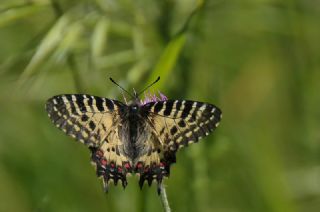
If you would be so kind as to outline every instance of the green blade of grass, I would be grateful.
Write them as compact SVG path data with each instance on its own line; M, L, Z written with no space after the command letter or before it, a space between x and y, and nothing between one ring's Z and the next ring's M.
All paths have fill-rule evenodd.
M186 41L186 34L184 33L180 33L180 34L173 38L168 44L165 48L158 62L153 70L151 75L150 76L147 84L149 84L153 81L159 76L161 76L161 80L154 87L160 89L164 87L166 80L170 75L170 73L173 69L177 62L178 58L179 55Z
M91 40L91 49L92 57L93 59L101 57L104 51L104 50L107 46L107 39L109 31L110 23L110 21L104 17L97 22Z
M126 50L116 53L106 56L98 58L97 63L97 67L100 68L108 68L117 66L131 62L134 62L136 59L135 52L131 49L127 50Z
M3 27L4 27L20 19L28 17L33 14L39 11L45 7L48 3L44 2L45 3L30 4L23 6L6 9L2 9L2 12L0 9L0 28Z
M20 77L20 84L24 83L26 79L35 73L38 69L46 60L52 53L57 47L60 42L64 37L66 30L70 23L70 19L66 16L62 16L57 20L55 24L40 43L35 53L30 62L22 73Z
M66 32L63 39L58 44L58 46L55 51L54 49L53 57L58 59L59 60L67 57L67 54L77 47L77 44L79 44L79 39L83 32L84 32L84 28L81 22L76 22L72 24L71 24L66 31Z
M196 2L196 6L195 8L190 14L187 18L184 24L180 30L171 40L167 45L164 50L158 62L152 72L146 84L150 84L155 79L159 76L161 76L162 80L157 83L154 88L162 89L164 87L166 80L170 75L170 73L173 69L177 62L178 58L179 55L186 41L186 36L189 25L191 21L194 16L203 6L205 2L206 1L200 0Z

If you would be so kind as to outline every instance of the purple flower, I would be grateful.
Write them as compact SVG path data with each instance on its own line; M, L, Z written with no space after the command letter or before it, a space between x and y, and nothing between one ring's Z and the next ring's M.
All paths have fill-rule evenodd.
M160 96L161 101L165 101L169 99L163 94L159 91L158 92Z
M159 91L158 90L159 96L159 98L156 94L152 94L149 90L149 92L145 92L144 95L145 96L144 100L141 100L141 104L144 105L150 102L155 102L168 100L168 98L163 94Z

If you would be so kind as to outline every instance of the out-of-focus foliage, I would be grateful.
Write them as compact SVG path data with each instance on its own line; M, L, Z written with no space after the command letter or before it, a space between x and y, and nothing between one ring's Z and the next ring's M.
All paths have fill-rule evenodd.
M135 1L121 0L1 0L0 5L0 211L163 211L154 186L139 191L136 177L130 178L128 187L125 191L119 186L112 186L108 195L103 193L101 183L96 177L94 169L89 162L89 152L86 147L66 136L51 124L44 109L45 100L54 95L64 93L86 93L114 98L122 99L119 89L108 81L108 77L112 77L129 90L133 87L138 90L159 75L163 78L152 90L160 90L171 98L199 100L214 103L222 109L224 117L217 131L200 142L178 152L178 162L172 168L171 177L165 181L169 200L173 211L258 211L278 211L320 211L320 45L320 2L310 0L245 0L241 1L231 0L169 0L155 1L139 0Z

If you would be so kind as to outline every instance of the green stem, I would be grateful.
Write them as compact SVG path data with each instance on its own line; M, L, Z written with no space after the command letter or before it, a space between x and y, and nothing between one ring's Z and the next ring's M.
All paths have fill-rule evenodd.
M160 194L161 202L165 212L171 212L171 208L170 210L169 203L167 197L166 190L162 182L160 185Z

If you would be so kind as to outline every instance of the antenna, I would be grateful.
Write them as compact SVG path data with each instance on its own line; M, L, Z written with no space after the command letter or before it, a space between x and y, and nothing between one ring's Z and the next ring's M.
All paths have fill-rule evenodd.
M135 97L126 90L121 86L117 83L110 77L110 79L109 77L110 81L116 85L124 91L131 97L134 99Z
M160 76L158 76L158 78L152 83L144 89L141 91L136 95L137 97L146 90L152 86L160 80Z

